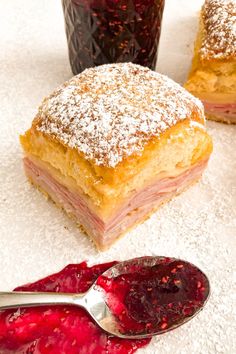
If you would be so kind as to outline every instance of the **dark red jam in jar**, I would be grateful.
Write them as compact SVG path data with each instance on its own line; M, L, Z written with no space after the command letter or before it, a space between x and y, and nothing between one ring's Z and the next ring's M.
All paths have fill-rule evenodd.
M72 70L75 75L87 68L107 63L122 62L131 62L155 69L161 26L162 17L164 6L164 0L62 0L65 19L66 32L69 50L69 57Z

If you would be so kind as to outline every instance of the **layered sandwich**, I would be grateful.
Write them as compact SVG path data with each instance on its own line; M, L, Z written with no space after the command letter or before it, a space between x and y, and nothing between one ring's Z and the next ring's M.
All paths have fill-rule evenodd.
M185 88L203 101L208 119L214 120L227 123L236 123L236 0L206 0L202 8L200 16L200 21L199 30L195 46L194 55L192 66Z
M85 232L101 250L107 249L122 235L139 223L144 221L161 205L190 186L201 177L212 151L212 140L206 131L204 110L201 102L176 83L167 77L143 67L129 63L110 64L88 69L62 85L43 101L30 129L20 138L25 153L24 164L26 175L34 185L49 196L53 201L82 226Z

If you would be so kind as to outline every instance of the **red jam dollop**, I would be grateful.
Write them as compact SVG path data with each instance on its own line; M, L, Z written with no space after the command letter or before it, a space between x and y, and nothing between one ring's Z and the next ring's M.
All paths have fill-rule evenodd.
M149 343L150 339L140 340L124 340L109 336L98 327L90 317L85 310L74 306L45 306L36 308L24 308L13 310L7 310L0 312L0 353L29 354L105 354L109 353L116 354L132 354L138 349ZM38 281L15 289L19 291L65 292L74 293L82 293L88 290L91 286L101 274L117 262L113 262L90 267L84 262L80 264L68 266L60 272Z
M126 62L133 62L154 69L156 63L163 11L164 7L164 0L66 0L62 0L65 20L65 25L69 51L69 57L72 70L75 75L87 68L107 63Z
M98 278L98 285L105 290L106 302L111 311L116 318L122 333L128 334L139 333L160 333L177 327L188 320L202 308L208 297L209 293L209 283L207 277L195 266L187 262L171 258L161 257L157 264L151 266L133 265L126 267L125 272L113 278L102 276Z

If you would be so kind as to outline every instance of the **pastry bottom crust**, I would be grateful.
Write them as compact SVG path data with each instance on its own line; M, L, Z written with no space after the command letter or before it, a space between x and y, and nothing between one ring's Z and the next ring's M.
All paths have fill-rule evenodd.
M200 178L203 171L207 164L206 160L197 164L177 177L159 180L147 188L136 193L125 207L122 209L110 220L106 222L102 220L91 210L88 207L78 195L76 196L65 187L51 177L51 182L47 182L47 177L41 169L25 158L24 162L26 175L33 184L41 191L53 200L57 206L65 210L68 215L81 225L83 229L96 245L99 250L103 251L107 249L124 234L147 219L162 205L186 189Z
M210 113L206 111L206 117L209 121L210 120L222 123L229 124L236 124L236 115L235 117L231 117L223 115Z

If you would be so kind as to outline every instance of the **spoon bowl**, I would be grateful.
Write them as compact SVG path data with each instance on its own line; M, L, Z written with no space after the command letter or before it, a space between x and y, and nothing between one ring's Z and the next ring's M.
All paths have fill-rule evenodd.
M85 294L60 293L18 292L0 292L0 310L9 308L64 304L80 306L87 310L98 326L110 334L124 339L137 339L146 338L165 333L178 327L190 320L203 308L209 296L210 290L209 282L205 274L195 266L188 262L173 258L161 257L141 257L118 263L103 273Z

